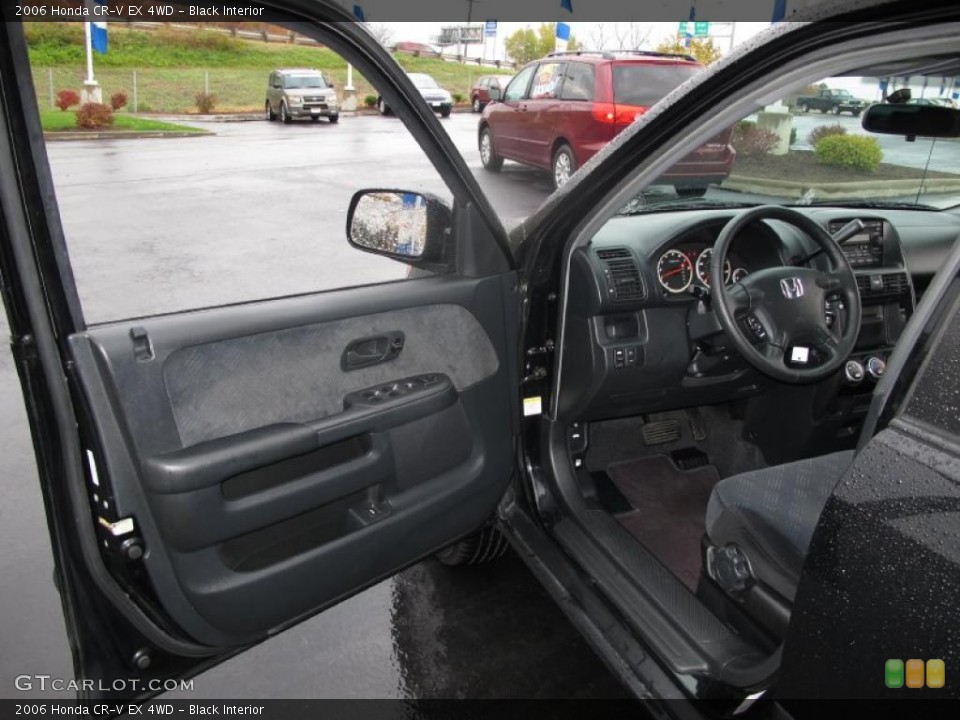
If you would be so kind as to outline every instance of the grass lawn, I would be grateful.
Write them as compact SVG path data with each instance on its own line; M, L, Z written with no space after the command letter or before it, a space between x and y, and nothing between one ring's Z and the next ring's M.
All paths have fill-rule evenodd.
M114 23L110 36L110 49L106 55L94 57L95 73L106 97L121 91L127 94L133 111L135 76L137 112L195 113L195 95L207 89L216 97L214 112L262 111L269 71L281 67L312 67L324 71L340 91L346 83L347 65L341 57L327 48L244 40L209 31L192 31L163 28L156 31L133 30ZM82 25L76 23L25 23L34 80L40 107L51 108L50 96L63 89L80 90L85 71ZM463 94L466 102L470 87L480 75L508 74L512 71L397 53L396 60L407 71L428 73L450 92ZM355 70L353 78L360 107L367 95L376 95L376 89Z
M122 130L149 132L180 132L203 133L201 129L150 119L138 117L123 113L114 113L114 125L101 131ZM74 111L46 110L40 112L43 130L48 132L65 131L84 131L76 125Z

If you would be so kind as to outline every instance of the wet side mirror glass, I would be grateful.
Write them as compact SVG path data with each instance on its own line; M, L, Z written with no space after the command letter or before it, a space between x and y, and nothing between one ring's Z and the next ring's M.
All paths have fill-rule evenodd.
M445 244L451 233L452 217L449 208L438 199L432 196L409 191L376 189L359 191L353 198L348 215L347 234L350 244L361 250L387 256L412 264L441 261Z

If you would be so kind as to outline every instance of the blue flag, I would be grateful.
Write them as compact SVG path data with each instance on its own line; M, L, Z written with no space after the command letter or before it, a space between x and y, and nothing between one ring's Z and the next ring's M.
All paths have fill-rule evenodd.
M363 10L361 6L357 4L353 5L353 14L356 19L361 22L365 22L365 15Z
M573 11L572 6L572 0L561 0L560 4L562 9L566 10L572 14Z
M786 14L786 0L774 0L773 14L772 15L771 24L775 24L783 20Z
M106 54L108 50L107 22L90 22L91 36L91 45L94 51L100 54Z

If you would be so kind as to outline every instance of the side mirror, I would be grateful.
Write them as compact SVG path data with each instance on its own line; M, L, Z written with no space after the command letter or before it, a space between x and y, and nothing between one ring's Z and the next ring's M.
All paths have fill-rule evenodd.
M347 237L350 244L360 250L389 257L405 263L439 271L448 269L445 263L449 254L448 244L452 241L452 211L436 196L400 190L369 189L357 192L351 200L347 220Z
M490 101L500 101L502 97L502 90L498 87L490 87L489 91Z
M327 84L328 87L332 89L334 89L336 86L334 82L328 81Z
M871 133L901 135L909 138L922 137L960 137L960 110L941 106L905 104L884 104L871 105L864 113L862 119L862 127Z

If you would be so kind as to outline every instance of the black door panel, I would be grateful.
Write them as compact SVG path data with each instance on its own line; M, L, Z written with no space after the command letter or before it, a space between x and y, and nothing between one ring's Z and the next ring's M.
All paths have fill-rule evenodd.
M99 326L69 339L86 406L97 432L96 492L101 526L127 530L104 533L109 543L137 537L146 549L142 560L157 607L197 642L214 646L241 645L336 600L445 545L489 518L512 473L513 446L506 429L514 424L516 361L509 349L515 346L515 278L511 273L484 279L432 278ZM379 337L387 340L389 358L347 369L341 365L346 349ZM134 529L117 522L133 517Z

